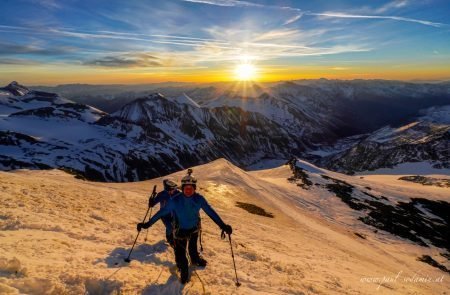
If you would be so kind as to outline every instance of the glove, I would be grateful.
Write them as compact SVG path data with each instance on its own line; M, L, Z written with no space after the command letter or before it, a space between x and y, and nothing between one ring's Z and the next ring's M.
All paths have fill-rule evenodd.
M222 228L223 231L229 235L233 234L232 233L232 227L229 225L225 224Z
M138 223L137 226L137 230L139 233L142 229L142 228L146 229L150 227L145 223Z

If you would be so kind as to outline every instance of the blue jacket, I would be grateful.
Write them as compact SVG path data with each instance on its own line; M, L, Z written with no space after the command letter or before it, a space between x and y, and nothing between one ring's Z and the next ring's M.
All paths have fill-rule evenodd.
M176 191L171 195L169 195L169 191L163 190L157 194L153 202L154 202L155 205L159 203L160 203L160 209L162 209L166 207L172 197L176 195L182 193L178 190L174 190ZM171 227L172 216L171 216L170 212L161 218L166 227L170 226Z
M221 228L223 228L225 224L219 216L202 195L196 193L190 197L186 197L182 192L172 197L165 207L160 209L148 222L145 226L151 226L162 217L168 214L172 213L173 216L180 229L191 229L197 227L200 220L199 211L201 209Z
M180 190L175 190L173 194L169 196L169 192L165 190L163 190L157 194L154 200L154 204L156 204L160 203L160 207L163 208L167 205L168 202L171 198L172 197L182 192L178 191Z

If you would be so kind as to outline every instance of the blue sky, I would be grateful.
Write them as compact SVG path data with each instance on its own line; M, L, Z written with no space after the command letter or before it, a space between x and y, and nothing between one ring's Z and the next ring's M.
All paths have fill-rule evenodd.
M56 0L1 0L0 5L0 82L14 79L34 83L54 84L69 82L129 83L176 80L185 81L229 80L236 65L243 62L255 64L263 80L328 77L337 78L436 79L450 79L450 6L448 1L432 0L417 1L407 0L381 1L250 1L224 0L110 1Z

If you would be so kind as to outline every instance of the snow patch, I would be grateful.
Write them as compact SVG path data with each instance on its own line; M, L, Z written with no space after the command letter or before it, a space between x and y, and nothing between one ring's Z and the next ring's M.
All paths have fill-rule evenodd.
M310 163L303 160L297 159L296 163L295 163L297 167L301 168L309 172L317 174L326 174L327 172L327 170L320 168Z

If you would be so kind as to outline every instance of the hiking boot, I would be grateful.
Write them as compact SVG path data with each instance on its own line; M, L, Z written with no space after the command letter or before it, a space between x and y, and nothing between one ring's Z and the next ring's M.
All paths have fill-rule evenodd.
M196 257L198 258L192 259L191 264L196 265L201 267L205 267L207 265L207 261L202 257L200 256Z
M189 282L189 276L188 269L181 269L180 272L180 282L183 284L187 284L185 283Z

